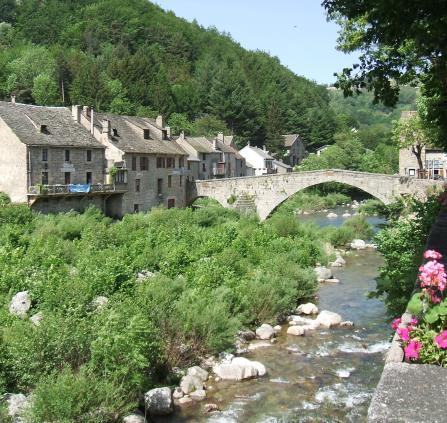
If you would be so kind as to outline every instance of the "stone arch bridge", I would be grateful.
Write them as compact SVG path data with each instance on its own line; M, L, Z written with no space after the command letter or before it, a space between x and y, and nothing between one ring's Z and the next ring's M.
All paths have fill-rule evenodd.
M334 170L325 170L301 172L295 172L284 174L273 174L258 176L231 178L227 179L200 180L190 183L188 197L188 202L192 203L196 198L207 197L215 199L223 206L227 208L254 208L263 222L280 204L296 193L306 188L328 182L337 182L355 187L380 200L385 204L391 203L396 197L404 195L413 195L419 198L424 198L430 186L442 186L442 182L438 181L418 179L396 175L380 174L332 169Z

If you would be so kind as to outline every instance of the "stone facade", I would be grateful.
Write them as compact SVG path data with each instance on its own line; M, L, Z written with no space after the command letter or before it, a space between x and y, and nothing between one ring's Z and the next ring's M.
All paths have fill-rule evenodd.
M441 178L443 179L447 177L447 154L442 150L430 148L423 148L421 154L423 169L422 173L419 168L419 164L416 156L412 151L412 147L406 148L400 149L399 154L399 174L403 176L417 177L433 179L436 178Z
M229 198L233 196L237 198L245 196L252 198L257 212L261 220L265 220L279 205L295 193L311 186L329 182L338 182L359 188L386 204L391 202L400 195L414 195L420 198L424 198L428 188L435 186L442 187L442 182L438 181L417 179L390 175L338 170L325 170L321 171L301 172L290 173L285 175L268 175L220 180L204 181L196 181L190 191L189 202L198 197L209 197L215 199L224 207L232 207L228 202Z
M286 149L286 153L283 159L285 163L293 167L300 164L306 154L304 143L301 137L297 134L283 135L284 141L284 146Z

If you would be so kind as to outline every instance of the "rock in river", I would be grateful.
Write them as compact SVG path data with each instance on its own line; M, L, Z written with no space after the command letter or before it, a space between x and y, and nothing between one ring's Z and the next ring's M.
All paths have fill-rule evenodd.
M208 379L208 375L209 375L207 371L198 366L194 366L187 369L187 375L191 376L195 376L199 377L202 381L206 381Z
M213 369L214 373L219 377L224 380L231 380L238 381L246 379L254 378L260 376L264 376L266 372L265 366L259 362L249 360L243 357L236 357L232 359L231 363L224 363L216 365Z
M303 314L307 315L314 314L318 314L318 308L315 304L311 303L305 303L307 304L302 304L298 306L297 310L296 310L298 314Z
M296 325L294 326L290 326L287 330L287 334L297 336L301 336L305 335L305 330L304 326L300 326Z
M256 334L257 338L264 340L267 340L272 338L275 336L275 332L272 326L268 324L263 324L258 328L256 330Z
M171 390L169 387L164 387L160 388L156 388L149 391L144 395L145 404L146 408L151 415L167 415L173 412L173 408Z
M189 394L194 391L203 389L203 381L200 377L196 376L186 375L181 379L180 386L181 389L184 394Z
M351 243L350 245L351 249L360 250L362 250L366 248L366 244L364 240L358 239L354 239Z
M323 266L317 266L314 268L315 274L316 272L317 279L319 282L328 279L332 278L332 271L329 269Z
M320 325L328 328L339 325L342 321L342 317L339 314L325 310L324 310L320 312L321 313L317 316L316 320Z

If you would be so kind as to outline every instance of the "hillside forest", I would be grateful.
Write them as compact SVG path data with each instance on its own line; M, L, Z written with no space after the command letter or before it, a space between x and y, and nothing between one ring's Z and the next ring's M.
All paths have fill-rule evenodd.
M100 111L152 117L163 113L175 133L182 131L191 135L212 135L219 131L234 134L240 147L249 141L254 145L266 144L270 151L279 152L282 148L282 133L300 133L309 151L343 138L354 127L360 129L355 138L361 142L357 147L378 150L379 156L396 156L395 151L387 146L392 119L398 117L399 109L413 108L415 94L414 89L404 89L396 110L371 105L372 96L367 95L345 100L340 93L296 75L280 63L279 59L261 51L246 51L227 34L186 21L145 0L82 0L75 2L66 0L28 1L1 0L0 5L0 99L9 99L15 93L17 101L42 105L89 105ZM385 170L394 165L385 165Z

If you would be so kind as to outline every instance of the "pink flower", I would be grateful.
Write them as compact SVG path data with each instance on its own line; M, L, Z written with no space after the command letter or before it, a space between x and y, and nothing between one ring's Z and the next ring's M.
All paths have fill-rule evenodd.
M427 259L431 259L438 260L443 257L442 256L440 253L434 250L428 250L424 252L424 258Z
M407 326L410 331L414 330L418 323L418 319L413 317L409 322Z
M437 304L441 302L441 297L437 295L438 294L434 291L429 291L430 295L430 299L433 304Z
M391 325L392 329L395 330L398 328L401 323L401 318L398 318L394 319Z
M403 341L409 341L410 339L409 333L410 333L409 329L405 327L399 327L396 332Z
M410 341L406 347L404 348L405 358L409 360L413 359L417 360L419 357L419 352L422 346L418 341Z
M447 330L445 330L435 337L435 342L439 347L443 349L447 349Z
M441 292L445 290L447 283L447 276L445 272L444 265L441 263L439 263L435 260L428 262L424 265L419 268L420 273L419 278L421 282L421 287L437 287Z

